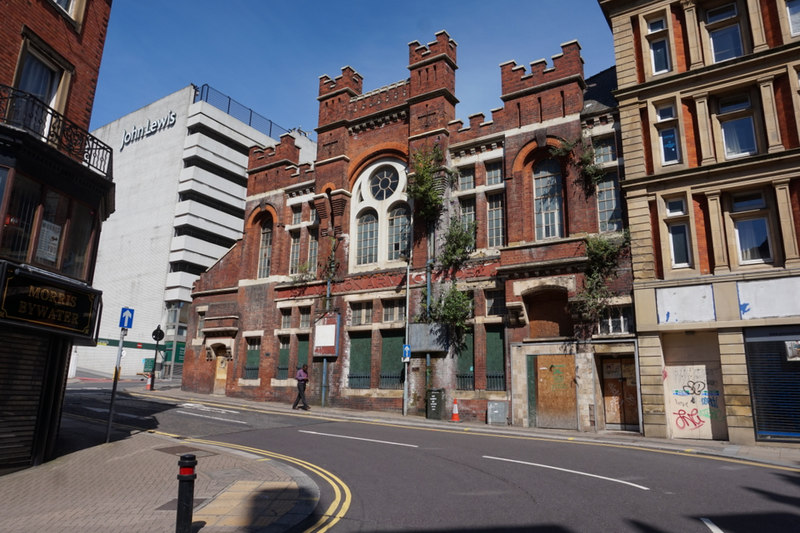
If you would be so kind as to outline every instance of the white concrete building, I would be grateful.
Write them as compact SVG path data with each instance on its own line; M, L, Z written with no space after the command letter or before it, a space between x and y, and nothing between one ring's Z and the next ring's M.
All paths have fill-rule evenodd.
M94 285L103 292L103 307L97 347L75 347L72 368L113 375L121 334L121 312L123 308L133 309L134 316L123 342L121 375L128 376L144 371L144 358L153 358L156 346L152 334L158 325L166 334L160 347L168 361L166 375L171 374L173 355L177 350L176 363L181 363L185 338L185 304L191 301L192 285L198 275L216 262L242 235L246 192L248 151L251 146L272 147L285 130L211 88L191 85L91 132L114 149L113 166L116 188L116 210L104 224L99 246ZM316 152L315 143L298 131L295 136L303 158L311 162Z

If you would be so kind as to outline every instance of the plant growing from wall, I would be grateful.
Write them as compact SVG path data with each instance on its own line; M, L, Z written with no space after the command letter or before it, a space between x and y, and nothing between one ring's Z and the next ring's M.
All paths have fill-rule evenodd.
M627 231L620 237L591 236L586 238L587 263L584 273L584 286L582 291L578 294L579 310L586 320L595 323L603 316L607 309L609 300L613 295L607 285L612 279L619 262L619 258L627 253L630 242L629 235Z
M436 223L444 205L443 194L443 189L441 181L449 176L449 172L443 167L444 157L440 145L436 144L432 147L418 150L412 154L412 167L413 173L409 177L407 193L412 200L419 217L427 224Z
M310 265L309 262L305 262L298 265L298 269L297 273L291 276L294 283L303 283L314 280L316 275L316 265Z
M602 181L605 176L605 172L604 168L595 162L595 152L593 147L589 141L588 145L581 139L577 139L573 141L564 141L559 147L550 147L550 154L556 157L572 157L572 162L578 170L580 176L582 180L582 184L587 195L593 194L598 183Z
M336 276L339 268L339 262L336 258L336 251L340 242L336 237L332 236L330 238L330 251L326 260L320 264L321 270L321 279L326 279L329 288ZM329 310L331 306L331 299L328 295L328 291L326 291L326 295L323 300L323 309Z
M422 322L442 324L446 328L449 344L459 351L463 348L465 340L465 333L468 326L467 322L473 315L473 302L469 295L457 288L455 281L451 281L449 287L441 292L438 298L432 300L429 307L425 305L427 294L424 288L422 292L422 314L416 318Z
M457 270L464 264L469 257L470 253L475 249L475 238L476 224L473 222L466 224L462 223L460 219L454 216L451 219L446 233L444 237L444 245L438 257L441 266L443 270L448 270L454 275Z

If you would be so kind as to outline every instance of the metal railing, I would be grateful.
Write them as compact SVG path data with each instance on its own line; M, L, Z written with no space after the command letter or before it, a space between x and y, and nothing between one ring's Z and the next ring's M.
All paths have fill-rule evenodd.
M244 373L243 379L258 379L259 375L259 364L252 365L245 364Z
M15 88L0 84L0 122L24 130L68 156L95 171L105 178L111 179L112 161L112 149L107 145L33 95Z
M403 384L402 385L401 376L402 372L395 373L380 373L380 379L379 388L384 389L401 389Z
M288 366L278 366L277 368L276 379L281 380L289 379L288 378Z
M370 374L348 374L348 387L352 389L370 389Z
M505 372L487 372L486 379L486 390L491 391L500 391L505 390Z
M474 375L473 371L468 373L456 373L456 384L457 390L474 390Z
M263 116L259 114L206 84L199 87L195 87L195 95L194 102L204 101L246 124L274 139L289 131ZM276 135L272 135L274 131Z

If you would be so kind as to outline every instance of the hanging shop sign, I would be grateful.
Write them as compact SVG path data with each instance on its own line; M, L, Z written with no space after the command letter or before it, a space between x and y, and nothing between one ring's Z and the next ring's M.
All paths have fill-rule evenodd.
M76 286L48 276L23 270L7 264L2 273L2 293L0 297L0 319L21 322L48 329L54 329L80 336L92 337L95 331L101 292L87 287Z

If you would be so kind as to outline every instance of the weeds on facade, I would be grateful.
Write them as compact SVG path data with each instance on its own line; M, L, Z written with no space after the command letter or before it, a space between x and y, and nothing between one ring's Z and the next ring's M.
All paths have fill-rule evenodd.
M291 276L293 283L305 283L316 279L316 265L312 265L307 262L304 262L299 265L296 273Z
M454 348L457 353L464 349L465 341L465 335L468 325L468 321L473 315L473 302L469 294L458 289L454 279L446 290L441 291L438 298L432 298L429 306L424 302L427 302L427 293L424 288L421 292L423 305L421 314L417 317L417 321L428 323L438 323L445 327L447 335L448 344Z
M563 141L561 145L557 147L550 147L550 154L555 157L566 158L570 158L571 163L577 168L585 192L588 196L594 194L597 184L603 180L605 176L605 169L595 162L595 153L594 148L589 140L588 145L582 139L577 139L573 141Z
M597 322L605 313L608 308L610 299L613 295L607 284L612 281L619 264L619 259L629 252L630 238L629 234L626 230L621 236L608 237L599 235L587 237L586 242L587 263L584 273L584 286L578 295L578 308L583 318L593 324Z
M450 220L444 239L444 244L443 248L438 256L438 260L443 271L450 271L451 278L455 276L455 272L469 259L470 254L475 248L475 240L476 224L472 222L466 224L462 223L459 218L454 216Z
M435 143L432 147L418 150L412 154L411 159L413 174L409 174L409 182L407 188L407 195L413 202L418 216L427 224L436 224L442 211L444 204L443 194L444 188L451 178L452 173L444 167L444 156L439 145Z

